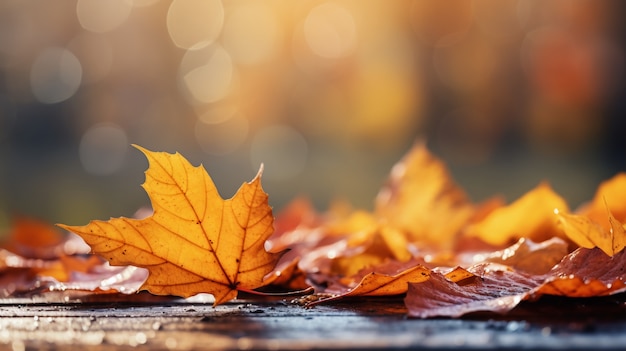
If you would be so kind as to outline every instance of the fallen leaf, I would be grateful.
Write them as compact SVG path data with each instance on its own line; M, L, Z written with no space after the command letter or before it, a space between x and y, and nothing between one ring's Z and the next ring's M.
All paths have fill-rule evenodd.
M39 284L35 272L28 268L15 268L11 269L2 269L0 276L0 297L4 298L14 296L26 292L32 291L38 288Z
M411 255L408 251L408 244L404 242L402 236L393 237L393 232L391 228L383 227L372 233L369 241L358 245L349 245L342 254L332 258L332 268L331 275L352 276L360 271L369 267L375 267L391 259L401 262L407 262L411 259Z
M216 305L235 298L238 292L255 290L283 294L285 288L317 292L302 299L308 306L359 296L395 296L404 294L409 316L423 318L439 316L456 317L479 311L506 313L523 301L533 301L545 295L555 295L564 298L582 298L611 295L626 292L626 229L626 206L621 200L626 194L626 172L601 184L591 202L571 214L565 201L544 182L509 205L496 196L481 204L472 204L463 190L454 182L444 164L430 153L422 142L416 144L393 169L386 184L378 194L373 213L356 209L345 202L336 202L331 210L318 214L306 198L296 199L274 220L267 196L261 186L261 170L251 182L243 184L233 198L224 201L203 166L194 167L179 154L154 152L138 147L150 161L144 185L153 207L141 209L134 218L115 218L108 221L93 221L85 226L58 225L82 236L96 255L74 255L84 252L84 242L72 233L63 237L44 223L18 219L11 238L0 251L0 296L56 291L83 294L134 293L142 289L158 295L190 296L203 293L214 294Z
M324 293L329 295L329 297L318 299L306 305L309 307L319 304L349 297L362 296L392 296L406 293L408 288L408 284L414 282L421 282L427 280L430 274L430 270L422 265L417 265L393 275L375 272L368 273L353 287L349 287L340 285L336 285L325 290Z
M626 291L626 273L623 269L626 265L626 251L622 251L613 257L609 257L598 248L590 249L580 248L566 256L545 275L528 274L497 263L481 263L465 269L458 267L450 273L444 274L433 270L429 279L421 283L410 284L405 301L410 317L429 318L437 316L458 317L468 313L482 311L505 313L516 307L522 300L535 300L544 295L553 295L568 298L583 298L612 295ZM476 279L468 279L474 275Z
M286 289L291 291L298 290L303 290L310 287L306 280L306 274L298 267L299 257L296 257L290 260L286 260L286 254L277 265L274 271L267 276L265 280L266 284Z
M59 260L34 258L25 257L4 249L0 249L0 272L6 269L31 269L35 273L48 270L56 270L55 266L59 266L60 264Z
M600 248L605 254L611 257L620 252L626 247L626 231L621 223L613 217L607 207L605 215L608 219L609 226L608 230L588 217L579 215L557 212L556 213L563 230L568 237L581 247L590 249L596 247Z
M626 173L619 173L611 178L601 183L598 187L591 202L581 207L576 213L587 217L600 225L608 231L611 226L607 219L607 209L617 220L622 222L626 221L626 203L623 199L626 192Z
M467 284L459 284L446 278L445 274L434 272L430 275L429 279L423 282L409 284L405 303L410 317L427 318L440 316L451 317L458 317L472 312L485 311L500 313L506 313L516 306L526 297L526 293L540 284L540 280L533 276L517 272L506 266L494 263L485 263L471 267L461 274L464 269L459 267L454 272L454 276L462 277L461 281L467 281L468 277L473 276L478 277Z
M148 270L133 266L112 266L106 264L97 266L87 272L73 271L68 281L58 281L51 279L42 279L44 286L47 291L68 291L99 293L117 292L128 295L138 292L148 277Z
M300 197L291 201L276 217L274 221L274 232L266 242L271 244L272 249L281 251L287 248L288 244L281 247L279 240L283 234L297 230L299 228L312 228L317 226L321 223L321 219L308 198Z
M465 192L455 183L443 162L435 157L428 151L424 142L418 142L413 147L393 168L386 184L377 195L375 203L375 214L381 218L381 222L408 234L407 241L424 245L431 245L435 247L446 249L452 248L461 229L473 214L474 208Z
M58 257L63 251L64 238L57 228L44 221L30 217L18 215L12 218L9 235L3 246L6 250L24 257L40 259L49 259Z
M92 292L108 290L105 286L110 283L117 273L96 277L92 274L99 270L104 261L96 256L86 254L84 241L74 233L60 234L58 229L47 223L33 218L18 216L13 219L9 238L5 245L6 249L0 249L0 272L2 276L0 280L0 289L4 297L28 294L39 294L53 290L61 291L80 290ZM88 287L76 280L77 274L90 274L93 278ZM120 285L120 290L129 290L133 287Z
M280 253L269 253L264 248L265 241L273 232L273 218L267 195L260 184L262 167L256 177L249 183L244 183L233 197L227 200L222 199L210 177L203 166L194 167L178 153L155 152L136 146L150 161L143 186L150 198L154 212L150 217L142 219L114 218L107 221L94 220L85 226L58 225L81 236L91 247L94 253L100 255L116 266L131 265L148 269L149 276L141 288L157 295L173 295L187 297L202 293L214 294L216 305L235 298L238 290L252 290L265 285L264 277L272 271L280 257Z
M543 182L535 188L507 206L496 209L489 213L483 220L468 226L465 235L477 237L492 245L506 245L511 244L523 237L538 242L543 241L562 234L558 227L558 223L554 216L554 210L557 209L562 212L569 210L568 205L547 183Z
M491 262L503 264L512 268L526 273L539 275L546 274L568 254L568 244L563 240L557 237L552 238L538 243L526 238L522 238L515 244L505 249L486 254L475 255L473 259L476 262Z
M600 248L587 249L579 248L565 257L550 273L542 285L533 290L532 295L537 296L545 294L569 297L589 297L610 295L626 291L626 270L626 251L623 250L612 257L607 256Z

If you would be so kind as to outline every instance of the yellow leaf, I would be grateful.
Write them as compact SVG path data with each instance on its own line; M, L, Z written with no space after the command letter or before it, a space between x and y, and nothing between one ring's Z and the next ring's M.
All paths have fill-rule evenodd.
M607 230L599 224L588 217L580 215L555 212L564 232L570 239L583 248L591 249L597 247L609 256L612 257L626 247L626 232L623 226L607 209L608 214L606 214L610 228Z
M591 202L582 207L577 213L588 217L593 221L601 225L604 229L609 230L611 226L607 219L607 208L616 219L620 221L626 221L626 201L623 201L624 196L626 196L626 173L619 173L610 179L601 183L596 192Z
M346 250L335 256L331 265L333 274L352 276L364 268L377 265L390 258L403 262L409 261L412 257L405 234L393 227L382 224L375 216L368 212L357 210L344 219L331 224L325 229L329 236L344 236L346 241Z
M379 230L380 235L386 245L392 253L394 258L401 262L405 262L409 261L412 257L412 255L408 248L409 246L406 238L404 234L395 228L388 226L381 226Z
M491 245L504 245L512 243L523 237L539 242L546 240L561 233L557 226L557 222L554 217L554 210L567 211L568 207L566 202L557 194L551 188L547 183L542 183L535 188L507 206L495 209L482 220L468 227L466 235L478 237Z
M377 195L375 212L386 224L408 234L409 242L427 244L440 248L448 249L452 247L459 232L473 214L475 208L465 193L453 180L444 163L428 152L425 143L421 142L416 144L402 160L393 167L391 174L386 184Z
M150 198L154 212L152 216L144 219L114 218L107 221L94 220L85 226L60 226L81 236L91 247L93 252L104 257L113 265L130 265L147 268L150 274L142 288L158 295L174 295L187 297L200 293L209 293L215 295L215 305L231 300L237 296L237 290L251 290L265 285L263 277L272 271L281 254L265 252L264 241L273 233L273 218L267 195L263 190L260 183L262 167L256 177L249 183L244 183L233 197L227 200L222 199L210 177L203 166L194 167L178 153L153 152L135 145L149 159L149 166L143 186Z

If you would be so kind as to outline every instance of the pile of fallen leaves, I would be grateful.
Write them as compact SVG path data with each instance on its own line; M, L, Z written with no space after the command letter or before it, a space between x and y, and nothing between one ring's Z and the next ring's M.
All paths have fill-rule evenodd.
M138 147L150 161L143 186L150 198L153 209L146 215L102 221L95 220L84 226L58 225L69 232L62 235L46 224L23 218L15 220L11 236L0 252L0 294L6 297L60 290L85 291L92 293L114 292L128 294L146 290L155 295L188 297L202 293L213 294L216 305L235 299L239 292L257 293L306 291L312 293L296 300L308 306L361 296L403 296L409 316L425 318L436 316L455 317L478 311L506 313L523 301L532 301L544 295L578 298L605 296L625 292L626 264L626 234L623 223L626 219L626 174L619 174L601 184L590 202L574 210L545 182L508 205L499 196L480 203L473 203L451 177L444 164L430 153L423 143L418 143L392 170L388 180L375 199L375 208L372 212L353 209L349 204L335 203L324 213L317 212L305 198L296 199L274 218L267 196L261 186L262 168L251 182L243 184L231 199L223 200L203 166L193 167L182 155L151 151Z

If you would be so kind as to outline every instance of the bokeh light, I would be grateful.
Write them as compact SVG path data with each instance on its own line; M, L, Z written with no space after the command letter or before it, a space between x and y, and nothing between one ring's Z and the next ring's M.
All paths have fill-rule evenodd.
M236 6L230 10L225 22L222 37L225 49L230 53L235 61L240 64L250 65L262 63L272 58L279 49L281 33L277 16L269 5L262 2L255 2L244 5L240 5Z
M155 4L161 0L125 0L132 4L132 6L137 7L142 7L151 6Z
M306 41L313 53L321 57L333 59L342 57L347 55L353 50L356 45L357 37L355 22L352 14L347 10L338 4L331 2L327 2L313 8L305 19L303 28Z
M173 0L167 13L167 26L170 37L176 46L185 49L194 49L201 48L214 42L222 30L222 26L224 21L224 8L221 1L217 0Z
M125 1L77 0L76 11L78 19L82 27L87 30L98 33L104 33L115 29L127 20L132 10L132 2Z
M416 35L422 43L431 46L441 46L450 45L461 39L470 29L474 19L474 0L457 0L444 2L436 1L431 1L413 0L409 11L411 23Z
M235 73L235 68L230 55L224 48L216 44L197 50L193 50L187 51L180 65L180 78L183 85L184 89L189 95L193 102L202 103L210 103L215 102L225 97L231 90Z
M511 200L546 179L573 205L589 198L597 183L626 168L626 107L624 103L626 30L622 16L626 3L614 0L546 1L502 0L409 0L400 2L327 0L302 1L210 0L77 0L72 2L32 1L0 1L0 222L4 211L31 213L59 222L77 222L114 215L130 216L148 201L139 187L147 161L128 145L137 144L156 151L180 152L195 164L204 163L222 193L232 193L264 163L264 184L277 211L297 194L309 197L321 209L339 197L349 200L357 207L368 208L392 166L417 140L424 139L435 154L443 159L472 198L478 201L500 192Z
M40 53L33 64L31 69L30 80L32 92L36 99L43 103L57 103L68 99L74 95L80 86L82 77L82 67L76 56L66 49L58 48L48 48Z

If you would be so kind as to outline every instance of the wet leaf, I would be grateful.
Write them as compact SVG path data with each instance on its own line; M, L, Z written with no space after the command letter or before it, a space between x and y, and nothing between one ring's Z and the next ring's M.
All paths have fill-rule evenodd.
M223 200L203 166L194 167L178 153L153 152L137 146L150 161L143 186L150 198L154 212L152 216L143 219L115 218L105 221L94 220L85 226L59 225L81 236L91 247L94 253L100 255L115 266L131 265L148 269L150 274L141 288L157 295L173 295L187 297L201 293L214 294L216 305L235 298L238 290L252 290L265 285L264 277L273 270L281 254L267 252L264 248L265 241L273 232L273 218L267 195L260 186L262 169L251 182L243 184L232 199Z
M540 275L547 273L569 253L568 248L568 244L563 240L557 237L554 237L550 239L539 243L536 243L529 239L523 238L513 245L503 250L496 251L488 254L477 255L474 261L483 261L503 264L522 272Z
M626 250L610 257L597 248L591 249L580 248L566 256L546 274L542 275L524 273L503 265L494 263L483 263L472 266L466 270L459 267L446 274L433 272L428 280L421 283L410 284L405 301L410 317L427 318L438 316L457 317L473 312L484 311L499 313L505 313L516 307L522 300L534 300L544 295L554 295L566 298L581 298L611 295L626 291L626 273L623 269L626 265ZM475 279L469 279L473 275Z
M428 318L439 316L458 317L472 312L485 311L500 313L507 312L516 306L525 298L527 292L540 284L539 280L533 276L517 272L506 266L494 263L487 263L474 266L464 271L460 267L448 275L455 277L463 277L460 281L467 282L469 277L473 275L477 278L468 283L460 284L448 279L445 274L433 272L427 281L410 284L405 301L409 317Z
M368 273L353 287L336 285L323 292L326 294L331 294L331 297L319 299L308 305L310 306L343 298L359 296L392 296L406 293L409 283L416 282L421 282L427 280L430 274L430 270L423 266L417 265L393 275L375 272Z
M47 291L66 291L70 294L74 291L85 291L93 293L101 293L118 292L124 294L133 294L138 292L148 277L148 270L132 266L111 266L107 264L103 264L94 267L86 272L76 271L71 272L70 280L64 281L57 281L44 279Z
M568 297L589 297L610 295L626 291L625 283L626 279L626 251L623 250L612 257L607 256L600 248L589 249L579 248L565 257L549 274L542 285L537 288L531 293L535 296L546 294Z

